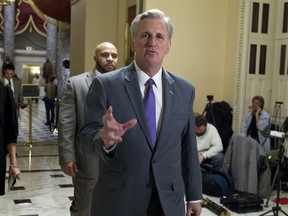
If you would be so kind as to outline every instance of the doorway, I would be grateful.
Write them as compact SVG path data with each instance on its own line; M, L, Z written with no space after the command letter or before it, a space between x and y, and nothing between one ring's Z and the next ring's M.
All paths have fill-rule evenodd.
M239 69L241 73L240 85L244 91L238 92L238 96L239 104L241 104L238 121L236 126L239 130L242 118L251 104L251 99L256 95L260 95L264 97L265 101L265 109L270 115L273 121L274 109L276 102L282 102L280 121L282 123L288 114L288 108L287 104L288 98L288 55L286 54L288 41L288 0L283 1L278 0L274 1L264 0L251 1L242 0L242 6L246 9L242 11L242 23L245 27L240 32L239 46L243 45L244 49L241 52L242 60Z

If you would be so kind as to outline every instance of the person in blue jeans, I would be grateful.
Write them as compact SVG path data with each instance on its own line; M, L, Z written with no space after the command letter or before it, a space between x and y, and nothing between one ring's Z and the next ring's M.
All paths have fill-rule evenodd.
M43 100L44 100L46 113L46 121L45 125L50 125L54 120L54 110L55 104L54 106L56 95L57 97L57 85L54 84L55 77L51 76L50 78L49 76L48 82L45 86L44 91L45 89L45 96Z

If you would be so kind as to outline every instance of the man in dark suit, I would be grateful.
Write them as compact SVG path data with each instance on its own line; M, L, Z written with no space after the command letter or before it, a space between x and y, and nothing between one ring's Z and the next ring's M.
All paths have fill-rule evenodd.
M21 79L16 76L15 71L15 67L12 61L8 60L7 60L3 63L2 68L2 73L4 80L4 85L9 86L13 92L13 95L14 97L17 114L19 115L19 108L25 108L27 105L24 104L23 92L22 87L22 83Z
M136 59L128 66L112 72L104 74L93 80L88 93L84 109L84 122L77 140L77 145L82 154L96 157L100 154L99 167L99 177L93 192L91 214L105 216L145 216L165 216L201 215L202 183L197 151L195 131L195 121L193 111L193 105L195 94L194 88L188 81L165 70L162 66L162 61L170 49L173 28L169 19L161 10L153 9L138 15L131 24L131 35L132 41L131 46ZM150 96L149 102L154 105L146 112L146 95ZM187 203L185 212L185 198ZM146 85L149 80L149 87Z
M85 100L90 86L94 78L102 73L106 73L115 69L118 61L118 55L116 47L111 43L107 42L103 42L96 47L94 58L96 65L94 69L76 76L71 77L68 81L67 87L61 102L59 114L58 131L59 159L62 171L66 174L73 177L74 197L70 211L72 216L90 216L91 200L92 194L98 175L98 158L85 157L79 154L79 153L75 147L75 140L83 120L83 112Z

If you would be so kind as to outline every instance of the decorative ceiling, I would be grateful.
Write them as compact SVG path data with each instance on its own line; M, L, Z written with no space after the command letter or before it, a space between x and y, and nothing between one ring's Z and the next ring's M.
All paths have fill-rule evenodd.
M70 23L70 0L31 0L38 8L41 11L46 15L59 21Z
M47 22L60 26L67 28L67 25L69 28L70 20L70 0L15 0L15 35L20 34L25 31L29 28L34 29L41 35L46 36ZM0 14L0 31L3 32L4 30L4 8L5 6L1 6L0 9L1 13Z

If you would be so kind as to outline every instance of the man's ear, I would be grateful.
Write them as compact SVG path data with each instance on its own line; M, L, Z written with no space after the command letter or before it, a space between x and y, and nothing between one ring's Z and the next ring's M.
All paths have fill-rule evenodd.
M171 39L169 42L169 46L166 51L166 54L168 54L170 50L171 46Z
M130 45L131 50L134 54L135 50L135 41L136 40L132 39Z

